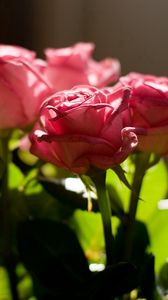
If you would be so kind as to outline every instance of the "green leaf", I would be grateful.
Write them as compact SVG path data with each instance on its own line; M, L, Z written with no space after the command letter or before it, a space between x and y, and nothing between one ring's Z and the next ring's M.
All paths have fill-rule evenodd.
M132 254L130 260L133 263L139 268L143 263L145 257L146 259L146 252L150 243L150 238L146 226L143 222L139 221L136 220L135 222L133 236L133 247ZM116 259L118 262L124 260L124 250L125 244L126 228L125 224L120 223L120 224L117 229L116 237L115 241L116 253Z
M151 238L151 245L150 250L154 253L155 257L155 269L158 274L159 271L162 266L166 261L168 257L168 211L166 210L160 211L156 208L152 216L147 224L148 226Z
M93 298L90 298L94 300L99 299L113 299L113 297L120 296L123 294L127 293L136 288L137 288L138 284L138 276L136 268L131 264L126 262L122 262L124 263L115 264L112 266L110 266L103 271L96 274L91 281L90 286L90 294L91 294Z
M108 184L107 182L106 187L108 192L111 208L112 210L112 214L116 216L121 219L123 218L125 214L123 204L121 199L118 193L115 188L112 184Z
M52 178L48 178L41 176L37 178L39 181L48 193L50 194L56 199L64 205L69 208L73 210L76 209L88 210L88 199L83 197L83 195L82 193L78 193L71 191L67 190L64 185L62 181ZM92 211L99 211L98 207L97 202L96 200L92 199Z
M163 160L160 160L160 162L149 169L146 173L143 183L141 191L140 196L143 201L139 201L137 215L137 219L142 221L146 224L149 234L151 243L150 250L155 256L155 269L158 273L159 268L165 261L168 255L167 249L168 247L167 233L168 231L168 211L159 211L158 206L158 201L165 198L167 193L167 171Z
M4 171L4 163L2 159L0 157L0 179L1 181Z
M120 165L116 165L118 166L112 168L112 170L116 173L119 178L125 185L128 189L132 190L132 188L125 175L126 172L124 171Z
M10 163L9 166L9 188L11 189L15 188L19 188L22 184L22 183L24 176L20 169L13 163Z
M86 258L85 257L78 241L73 231L65 224L49 220L33 220L20 223L18 231L18 247L21 258L24 264L31 274L37 278L40 285L53 295L63 297L71 297L85 292L86 288L86 283L91 276Z
M146 299L151 300L155 299L154 296L156 286L155 279L155 270L154 266L155 260L153 255L151 254L149 254L146 258L143 264L141 269L140 280L140 291L139 296Z
M10 286L9 277L7 271L4 267L1 266L0 269L0 300L7 299L11 300L12 298Z
M96 193L94 184L91 178L91 177L85 175L81 175L80 178L85 186L87 191L88 190L95 192L93 193Z
M164 295L168 294L168 263L167 261L161 266L158 276L158 283L159 287L161 290L163 295Z
M72 213L72 209L67 208L60 203L62 202L60 202L55 199L48 193L46 191L43 187L37 180L34 176L34 170L29 174L27 182L25 179L25 184L23 192L24 194L24 200L30 216L34 218L44 218L58 220L65 220L70 217Z
M89 262L105 263L104 262L105 258L104 249L104 242L103 233L102 222L101 217L99 213L88 212L79 210L75 210L74 214L72 216L69 221L70 226L74 229L83 248L85 253L88 258Z

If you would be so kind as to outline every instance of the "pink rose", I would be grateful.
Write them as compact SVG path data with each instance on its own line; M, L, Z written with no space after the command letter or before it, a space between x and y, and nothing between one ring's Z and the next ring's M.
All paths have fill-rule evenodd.
M160 154L168 154L168 78L164 77L157 77L150 75L146 75L135 73L131 73L126 76L120 78L121 86L129 86L131 90L129 101L131 124L135 129L135 131L138 135L138 149L142 151L149 152L154 152Z
M39 108L44 98L52 92L48 85L44 79L40 74L34 64L35 53L19 47L9 46L0 46L0 129L22 128L34 122L36 118L39 111Z
M21 57L29 61L33 61L35 59L36 55L37 54L33 51L31 51L22 47L18 46L16 46L0 44L0 58L5 57L3 58L12 57Z
M31 62L34 67L41 73L43 73L45 68L47 64L46 61L38 58L36 58L36 53L34 52L19 46L8 45L0 44L0 58L9 58L13 57L17 58L21 58L30 62Z
M112 93L105 94L100 90L94 87L88 86L77 86L69 90L67 90L53 94L44 104L41 109L39 127L30 136L32 144L31 148L31 152L43 160L50 162L58 166L76 173L84 174L93 166L102 169L107 169L122 162L137 145L137 139L135 134L123 127L122 120L122 113L127 107L127 102L125 96L125 89L122 88Z
M71 47L56 49L49 48L45 50L46 57L47 61L47 65L44 74L53 87L57 91L71 88L75 85L82 84L89 84L100 88L104 86L117 80L119 76L120 70L120 62L116 59L107 58L99 62L97 62L91 58L94 48L94 43L77 43Z

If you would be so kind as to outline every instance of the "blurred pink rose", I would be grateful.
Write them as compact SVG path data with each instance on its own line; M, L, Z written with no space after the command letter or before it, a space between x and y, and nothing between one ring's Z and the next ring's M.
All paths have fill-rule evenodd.
M34 60L35 56L34 52L28 50L20 47L9 46L1 45L0 48L0 129L4 129L19 128L24 127L31 124L36 118L39 111L39 108L44 98L52 92L48 85L44 79L40 74L37 69L34 65Z
M88 86L77 86L69 90L67 90L53 94L44 104L41 109L39 126L30 136L32 144L31 148L31 152L43 160L50 162L58 166L76 173L84 174L93 166L102 169L106 169L121 163L137 145L137 139L135 134L126 128L123 128L122 113L127 107L127 101L125 96L126 91L122 88L112 93L106 94L94 87Z
M120 83L124 86L128 86L131 88L131 92L129 100L130 113L131 119L131 126L135 127L135 130L138 135L138 149L142 151L149 152L154 152L160 154L168 154L168 78L164 77L157 77L150 75L145 75L137 73L131 73L120 78Z
M107 58L99 62L97 62L91 58L94 48L94 43L78 43L70 47L57 49L49 48L45 50L47 65L44 74L53 87L57 91L71 88L75 85L82 84L89 84L100 88L104 86L117 80L119 76L120 72L120 64L117 59Z
M21 57L29 61L33 61L35 59L36 55L37 54L33 51L31 51L22 47L18 46L8 45L0 44L0 58L5 57L3 58L12 57Z
M34 52L19 46L8 45L0 44L0 55L1 59L2 57L7 59L12 57L21 58L28 61L32 63L32 64L39 72L43 73L44 69L45 69L47 64L45 60L37 58L36 57L36 53Z
M20 140L19 143L19 149L23 151L29 151L30 149L31 144L29 136L29 134L24 135Z

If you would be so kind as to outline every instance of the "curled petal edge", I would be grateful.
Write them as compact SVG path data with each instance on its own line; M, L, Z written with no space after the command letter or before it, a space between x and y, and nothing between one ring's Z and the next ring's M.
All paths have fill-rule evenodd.
M134 151L138 144L138 139L136 134L133 130L133 128L131 128L127 127L129 128L124 128L121 132L123 142L119 150L114 154L113 153L111 157L108 156L96 155L89 156L89 159L90 165L95 166L101 169L106 169L111 168L123 162L129 155L131 153ZM77 165L77 160L76 163Z

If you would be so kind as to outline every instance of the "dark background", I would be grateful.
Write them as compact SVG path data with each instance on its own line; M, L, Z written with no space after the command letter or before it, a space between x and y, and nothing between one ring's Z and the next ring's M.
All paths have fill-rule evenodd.
M0 0L0 43L20 45L36 51L39 57L43 57L43 49L47 47L61 47L68 46L79 41L93 41L96 45L96 49L93 56L97 59L101 59L107 56L117 57L121 61L123 74L133 71L168 76L168 0Z

